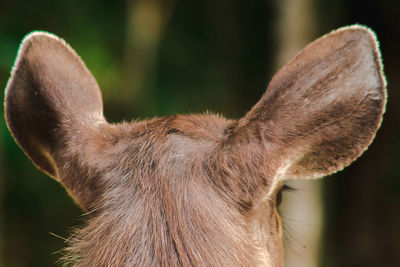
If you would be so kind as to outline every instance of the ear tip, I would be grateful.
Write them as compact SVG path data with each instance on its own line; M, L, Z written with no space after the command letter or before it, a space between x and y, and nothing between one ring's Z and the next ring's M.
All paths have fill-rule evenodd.
M68 50L72 50L66 42L61 38L51 33L43 31L35 31L28 33L23 39L20 46L18 51L18 55L25 54L27 54L31 52L39 50L40 51L46 50L51 47L57 46L66 47L70 49Z
M383 67L382 57L380 49L380 45L378 40L377 35L373 29L365 25L357 24L346 26L333 31L327 35L343 34L350 33L349 38L354 38L354 35L360 41L364 40L364 44L369 44L369 46L373 51L375 55L376 64L380 74L382 81L382 87L385 91L387 86L387 81L383 71Z
M343 27L342 27L326 35L347 35L347 39L354 39L359 41L365 47L369 47L372 51L375 56L374 59L374 63L378 72L378 76L380 80L380 85L378 88L380 89L380 93L382 97L381 110L381 116L385 112L385 108L387 99L387 80L384 74L384 67L381 54L379 41L378 40L377 35L373 29L365 25L359 24L355 24ZM378 125L379 129L380 122L379 120Z
M332 32L349 31L357 31L365 33L374 35L375 37L375 32L369 27L365 25L361 24L351 24L353 25L344 26L337 29Z
M21 42L18 51L11 73L11 77L9 79L5 90L6 94L6 103L7 101L7 94L10 90L11 84L14 79L15 73L19 67L23 58L30 60L31 55L37 53L37 49L38 51L45 49L43 44L47 42L56 42L65 44L65 41L53 34L43 31L33 31L26 35Z
M346 32L350 32L360 34L372 39L375 41L377 41L376 33L369 27L365 25L359 24L352 24L354 25L344 26L332 31L330 34L341 33Z
M359 40L367 40L375 51L380 57L379 42L376 33L369 27L364 25L358 24L352 24L354 25L345 26L337 29L326 35L341 35L348 34L348 38L356 38Z
M33 31L27 34L23 39L21 44L23 46L30 43L34 43L40 40L46 39L60 42L65 43L65 41L61 38L56 35L49 32L36 30L38 31Z

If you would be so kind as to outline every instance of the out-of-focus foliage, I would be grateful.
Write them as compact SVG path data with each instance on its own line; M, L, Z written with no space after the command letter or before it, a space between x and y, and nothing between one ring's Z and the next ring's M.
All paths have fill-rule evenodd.
M83 59L98 81L103 92L106 117L112 122L180 113L202 112L208 109L236 119L254 104L263 93L275 67L277 45L276 21L279 15L275 1L204 0L200 1L169 0L166 4L156 0L149 0L152 4L136 11L145 1L138 1L11 0L0 2L0 87L5 88L20 41L31 30L42 30L52 32L67 40ZM400 266L400 94L400 26L400 2L396 0L375 1L371 0L332 1L314 0L318 23L316 27L318 35L347 24L360 23L368 25L376 31L380 40L389 86L389 102L383 125L374 143L361 159L341 173L326 179L324 194L326 202L324 247L321 266ZM2 114L0 120L0 262L5 267L33 266L53 266L60 255L58 251L64 247L64 240L51 234L67 238L71 229L81 224L82 214L58 183L38 171L16 145L7 129ZM141 39L151 27L146 22L146 12L152 13L156 8L161 8L162 25L154 46L139 51ZM139 72L140 84L130 80ZM133 27L131 22L144 22ZM150 55L142 51L152 51Z

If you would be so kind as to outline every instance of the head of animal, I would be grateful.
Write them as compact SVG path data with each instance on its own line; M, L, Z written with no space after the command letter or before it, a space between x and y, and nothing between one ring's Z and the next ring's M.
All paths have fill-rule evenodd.
M23 40L5 94L5 113L8 126L15 140L37 167L61 183L80 206L89 213L86 225L71 237L66 252L65 265L78 266L283 266L282 233L278 207L284 179L309 179L321 177L339 171L360 156L368 147L381 123L386 101L386 84L376 37L368 28L355 25L334 31L312 42L286 64L272 79L265 93L252 109L238 121L207 113L198 115L177 115L127 123L111 124L104 118L101 92L97 83L78 55L61 39L49 33L33 32Z

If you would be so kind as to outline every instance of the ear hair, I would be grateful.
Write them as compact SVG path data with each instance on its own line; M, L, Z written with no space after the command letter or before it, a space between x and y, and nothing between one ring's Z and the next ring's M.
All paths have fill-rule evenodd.
M279 179L304 178L317 178L340 170L351 163L367 149L381 123L386 103L386 83L376 36L371 30L363 26L354 25L331 32L311 43L285 65L272 79L266 92L255 106L241 119L237 123L228 134L230 139L241 149L249 149L248 146L265 147L271 161L271 166L276 166L276 172L284 170ZM250 140L248 145L241 145L241 140Z

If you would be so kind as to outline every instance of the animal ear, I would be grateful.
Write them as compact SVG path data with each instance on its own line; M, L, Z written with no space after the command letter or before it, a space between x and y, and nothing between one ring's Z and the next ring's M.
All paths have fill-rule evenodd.
M237 140L251 140L250 145L266 148L272 166L276 166L276 172L280 174L280 179L307 178L315 178L331 174L347 166L365 151L373 139L381 123L386 101L386 85L377 41L373 31L361 26L351 26L339 29L324 36L311 43L302 51L288 62L272 79L266 92L255 106L239 121L230 134Z
M34 163L39 168L62 183L76 200L83 208L88 209L97 189L94 172L85 162L85 158L90 151L94 152L95 148L99 142L99 129L107 125L102 113L102 97L97 83L80 58L64 41L53 35L41 32L34 32L25 37L20 47L14 67L5 92L5 115L8 126L16 141Z

